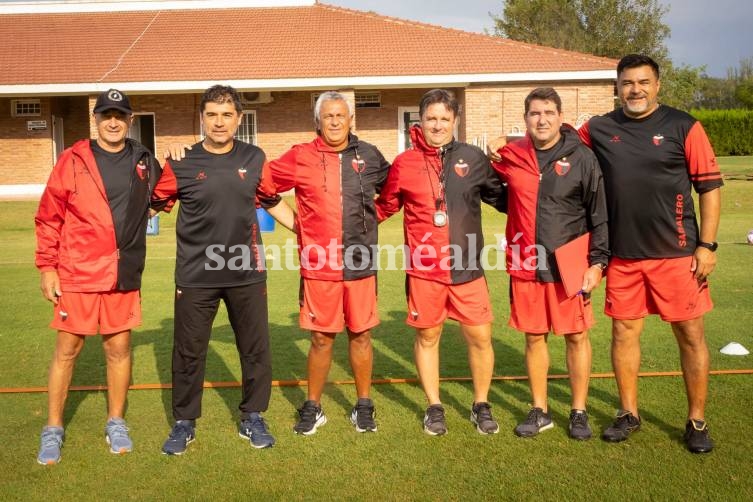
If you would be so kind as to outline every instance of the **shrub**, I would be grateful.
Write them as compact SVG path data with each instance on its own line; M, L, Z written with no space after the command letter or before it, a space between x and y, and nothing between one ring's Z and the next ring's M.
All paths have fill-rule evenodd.
M722 110L712 110L702 109L691 111L691 115L701 122L708 136L717 156L737 156L753 154L753 110L736 109Z

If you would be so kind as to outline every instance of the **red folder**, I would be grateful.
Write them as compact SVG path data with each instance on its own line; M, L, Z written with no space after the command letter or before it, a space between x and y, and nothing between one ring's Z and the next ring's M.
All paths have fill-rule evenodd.
M557 265L566 294L570 297L577 295L581 290L584 275L589 266L590 233L588 232L557 248L554 252Z

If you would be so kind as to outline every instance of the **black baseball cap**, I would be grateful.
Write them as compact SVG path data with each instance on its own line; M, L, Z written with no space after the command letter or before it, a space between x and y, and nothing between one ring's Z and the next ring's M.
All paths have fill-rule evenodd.
M95 113L101 113L108 110L113 109L120 111L127 114L132 114L130 103L126 95L116 89L109 89L99 95L95 104L93 111Z

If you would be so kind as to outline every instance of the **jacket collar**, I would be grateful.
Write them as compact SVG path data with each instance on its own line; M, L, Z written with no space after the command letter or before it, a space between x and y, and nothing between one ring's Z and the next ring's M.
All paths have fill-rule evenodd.
M422 130L418 124L411 127L410 132L411 141L413 148L426 154L437 156L440 148L431 146L427 143ZM456 144L454 136L449 144L443 146L445 151L452 150Z

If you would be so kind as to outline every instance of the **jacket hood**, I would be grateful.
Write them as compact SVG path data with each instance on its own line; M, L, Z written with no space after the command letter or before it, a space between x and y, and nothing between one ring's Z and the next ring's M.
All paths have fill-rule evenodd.
M359 140L357 136L349 132L348 139L348 143L346 147L342 150L336 150L325 142L321 135L317 135L314 141L315 146L317 151L324 152L328 152L337 153L351 149L357 147Z
M415 149L424 153L436 156L440 148L431 146L427 143L420 125L416 124L410 128L410 132L411 142L414 148ZM456 142L454 136L449 144L443 146L447 150L451 150L454 146Z

